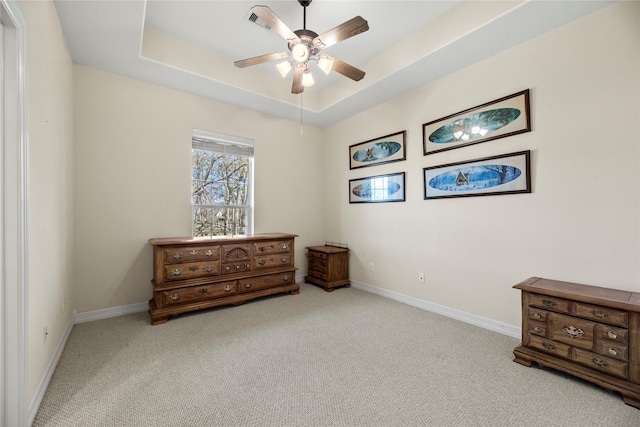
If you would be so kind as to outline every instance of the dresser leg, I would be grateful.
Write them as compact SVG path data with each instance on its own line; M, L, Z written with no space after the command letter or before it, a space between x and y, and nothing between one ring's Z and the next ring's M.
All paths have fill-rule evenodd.
M640 409L640 397L636 397L623 394L622 395L624 403L630 406Z
M527 367L533 366L532 365L532 360L529 358L522 357L521 353L517 352L518 348L515 348L517 349L513 352L515 357L514 362L518 363Z

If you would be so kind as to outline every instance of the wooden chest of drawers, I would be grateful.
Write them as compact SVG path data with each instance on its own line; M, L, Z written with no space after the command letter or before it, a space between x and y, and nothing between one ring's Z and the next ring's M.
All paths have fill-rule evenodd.
M568 373L620 393L627 404L640 409L640 293L630 292L533 277L513 287L522 291L522 345L514 349L515 361L529 367L533 362Z
M158 238L150 239L154 252L153 297L149 302L151 321L153 325L166 322L170 316L186 312L222 305L239 304L248 300L268 295L287 292L294 294L299 293L299 286L295 282L294 241L297 235L289 234L257 234L249 236L201 238Z
M305 278L305 282L316 284L322 286L327 292L331 292L337 287L350 287L350 283L348 275L348 248L332 246L315 246L307 247L308 265L308 274Z

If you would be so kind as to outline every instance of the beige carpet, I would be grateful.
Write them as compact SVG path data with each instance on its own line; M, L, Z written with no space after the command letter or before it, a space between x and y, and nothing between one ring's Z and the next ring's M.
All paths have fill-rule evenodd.
M147 312L75 325L35 420L34 426L470 426L640 426L640 411L624 404L620 395L548 369L524 367L512 361L517 340L352 288L327 293L313 285L301 284L301 294L270 297L236 306L183 315L162 325L150 326Z

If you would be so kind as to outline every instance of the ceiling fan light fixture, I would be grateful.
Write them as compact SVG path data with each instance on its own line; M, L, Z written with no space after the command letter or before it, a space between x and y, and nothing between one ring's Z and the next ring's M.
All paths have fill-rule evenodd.
M285 78L286 76L292 68L291 62L287 61L283 61L285 62L278 63L276 66L282 77Z
M303 63L308 60L309 54L309 49L306 45L302 43L299 43L294 46L293 46L291 50L293 58L299 63Z
M314 85L314 80L310 70L308 68L304 70L302 78L302 85L305 87L309 87Z
M325 56L320 56L317 61L317 64L320 69L327 75L331 72L333 65L333 59L331 59Z

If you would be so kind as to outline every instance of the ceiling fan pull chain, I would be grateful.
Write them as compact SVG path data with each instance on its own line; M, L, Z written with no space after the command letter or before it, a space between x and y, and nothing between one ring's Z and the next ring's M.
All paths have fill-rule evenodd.
M303 95L301 92L300 97L300 135L303 135L303 106L302 99Z

